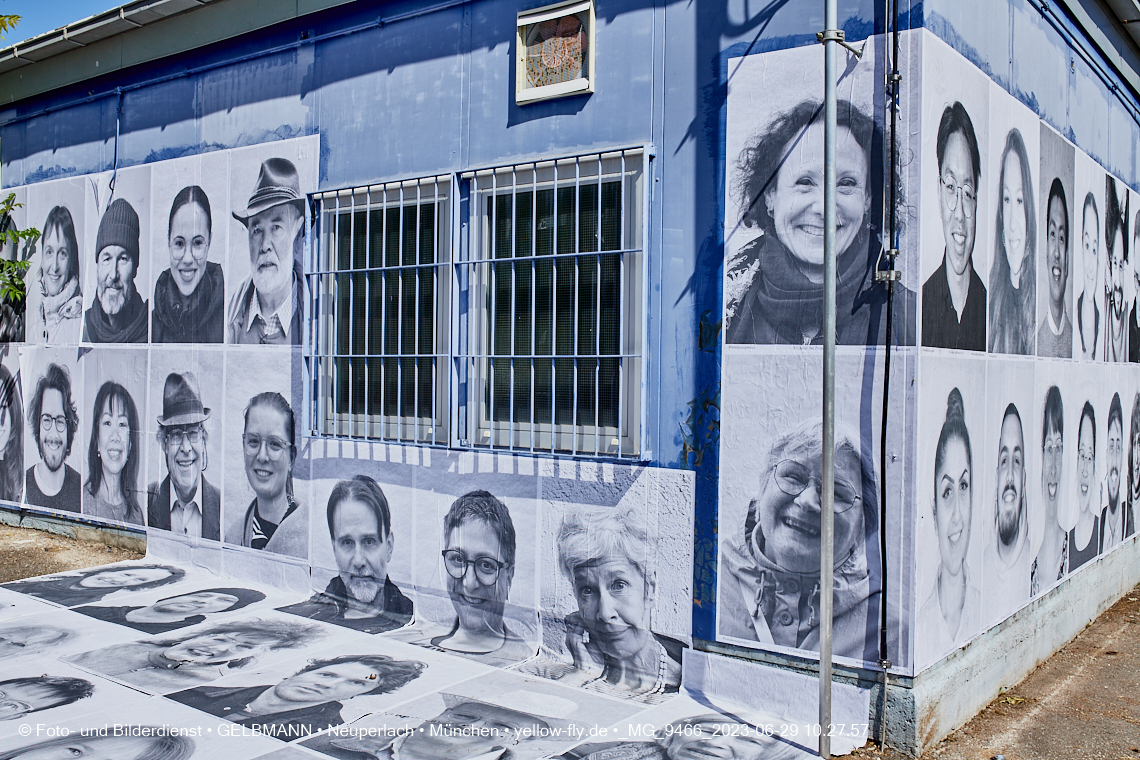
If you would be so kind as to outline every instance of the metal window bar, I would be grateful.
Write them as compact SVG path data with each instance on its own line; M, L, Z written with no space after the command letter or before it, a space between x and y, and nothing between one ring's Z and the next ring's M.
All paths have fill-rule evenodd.
M461 447L520 450L597 457L638 457L643 449L640 414L630 420L630 410L641 410L643 368L641 341L630 341L630 336L644 331L644 300L639 295L644 253L643 210L648 160L640 149L547 160L464 173L459 179L471 188L470 220L472 251L455 265L454 283L464 282L469 300L465 349L456 343L456 365L467 367L466 394L458 402L466 406L469 434L452 442Z
M319 194L315 199L325 232L314 270L307 273L317 318L310 344L315 390L313 430L320 434L441 445L447 444L448 384L435 381L440 360L447 360L449 325L438 322L441 314L449 313L437 301L448 296L452 288L441 288L440 268L452 266L450 226L454 178L448 175Z

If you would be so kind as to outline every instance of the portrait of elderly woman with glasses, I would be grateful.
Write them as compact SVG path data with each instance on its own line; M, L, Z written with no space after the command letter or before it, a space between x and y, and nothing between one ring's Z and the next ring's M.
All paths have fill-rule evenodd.
M549 666L539 661L527 668L534 674L627 698L654 703L679 690L683 643L651 631L651 621L657 589L653 566L653 544L635 512L611 512L607 513L567 515L558 535L557 549L562 570L571 583L577 610L566 617L566 649L572 659L572 667Z
M822 422L817 419L801 425L775 441L760 471L759 491L749 504L742 531L722 542L718 627L720 635L781 647L819 651L819 629L822 463ZM877 625L880 588L878 578L871 575L865 546L876 545L873 537L877 528L877 484L870 458L861 454L858 435L837 424L835 453L833 654L854 659L873 660L877 655Z

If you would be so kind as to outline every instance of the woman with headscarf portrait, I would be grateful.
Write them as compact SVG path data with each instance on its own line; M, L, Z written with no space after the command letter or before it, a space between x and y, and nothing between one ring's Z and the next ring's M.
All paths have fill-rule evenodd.
M775 119L759 137L751 141L738 158L735 183L744 227L758 227L761 234L727 263L729 287L739 295L728 295L727 342L740 344L823 344L823 263L824 128L822 104L806 100ZM882 134L872 119L848 101L839 100L837 117L836 216L837 293L836 335L838 344L873 345L885 341L887 288L873 278L881 249L892 247L874 225L883 215L879 176L882 163ZM915 293L899 284L895 284L895 339L899 345L915 345Z
M759 494L749 503L742 530L722 542L718 634L785 648L819 651L819 620L822 475L822 422L817 419L805 422L779 438L770 449L760 470ZM880 595L877 560L869 563L867 547L876 547L878 490L870 455L862 454L858 435L838 425L835 433L833 653L838 656L868 661L877 660L878 644L877 624Z
M1008 133L1002 156L998 188L998 202L995 230L994 260L990 271L988 345L988 352L1033 355L1036 330L1036 285L1035 246L1037 236L1036 215L1030 162L1024 140L1016 128Z

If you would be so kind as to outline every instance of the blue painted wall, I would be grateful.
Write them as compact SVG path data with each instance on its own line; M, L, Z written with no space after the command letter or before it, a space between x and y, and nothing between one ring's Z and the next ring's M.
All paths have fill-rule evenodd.
M724 59L731 55L813 44L823 25L822 4L771 0L678 1L598 0L596 93L519 107L513 102L515 13L541 3L479 0L331 39L324 35L429 6L426 2L355 3L155 64L103 77L0 111L3 180L6 187L111 169L117 158L120 167L302 135L321 135L321 190L602 149L650 144L657 146L650 191L648 257L650 271L647 421L652 464L698 470L694 637L713 639L722 270ZM1027 0L901 0L901 28L927 26L1114 172L1138 188L1135 146L1139 130L1132 115L1083 57L1072 55L1063 33ZM839 22L853 41L885 29L883 2L841 0ZM195 73L190 71L296 42L303 33L317 41ZM163 77L167 80L123 93L116 146L117 97L100 95ZM91 102L62 107L92 93Z

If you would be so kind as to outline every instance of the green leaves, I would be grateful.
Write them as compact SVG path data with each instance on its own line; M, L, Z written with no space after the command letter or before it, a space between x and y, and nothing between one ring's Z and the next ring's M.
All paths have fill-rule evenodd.
M11 212L23 205L16 202L15 193L10 193L0 204L0 298L11 304L17 311L21 311L26 294L25 277L30 264L31 255L35 252L35 245L40 236L40 232L34 228L19 230L16 226ZM6 20L14 17L0 16L0 28Z
M21 17L18 15L0 15L0 39L3 39L3 35L14 28L15 28Z

